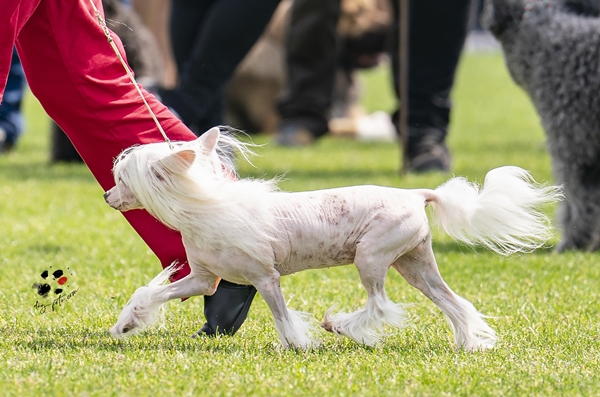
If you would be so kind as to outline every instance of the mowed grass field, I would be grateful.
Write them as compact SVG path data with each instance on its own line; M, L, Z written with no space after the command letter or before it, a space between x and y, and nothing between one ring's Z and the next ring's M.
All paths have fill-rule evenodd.
M147 282L160 271L159 263L121 215L104 204L100 188L84 165L49 165L49 123L39 104L30 95L26 101L27 131L15 152L0 158L0 396L443 396L600 396L600 256L589 253L555 254L550 247L532 254L500 257L487 251L460 246L436 230L433 245L442 276L454 290L490 317L487 322L498 332L499 342L494 350L470 353L455 349L452 333L438 308L391 270L385 286L392 301L410 304L411 325L404 329L388 329L389 335L378 347L368 348L321 331L322 347L308 352L281 351L270 312L261 297L256 298L246 323L235 337L189 338L203 324L202 297L168 304L165 326L123 341L113 340L107 331L134 290ZM481 182L490 168L510 164L527 168L539 182L552 183L550 164L538 118L526 97L510 80L500 54L468 54L463 58L453 96L455 105L449 140L454 159L453 173ZM307 149L276 148L265 135L253 138L264 145L253 160L255 167L240 162L240 175L268 178L284 174L283 190L296 191L360 184L376 184L406 188L436 187L452 174L399 175L400 153L398 145L328 138ZM357 310L367 298L353 266L297 274L283 279L282 288L291 308L312 313L317 322L332 304L339 310ZM392 110L394 106L387 71L377 70L364 74L364 105L370 110ZM38 303L51 304L52 298L41 299L32 285L41 281L42 271L64 270L69 279L63 286L72 296L44 310ZM559 231L550 245L558 242ZM555 208L546 208L551 217Z

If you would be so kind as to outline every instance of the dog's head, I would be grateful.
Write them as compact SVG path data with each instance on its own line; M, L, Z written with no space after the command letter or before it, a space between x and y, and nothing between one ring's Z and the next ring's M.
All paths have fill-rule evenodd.
M560 12L573 15L592 17L600 17L600 0L485 0L485 4L484 11L482 15L482 25L492 33L497 38L502 42L510 39L511 35L517 31L521 22L531 19L537 22L540 16L548 15L552 12Z
M217 145L220 135L219 128L215 127L205 133L193 142L175 142L172 149L167 142L154 143L137 146L127 149L116 159L113 170L116 185L104 194L106 202L112 207L123 212L131 210L144 208L160 219L159 215L162 209L169 206L169 198L173 197L175 191L186 189L185 184L191 184L190 178L183 177L192 167L197 168L205 177L223 178L225 173L231 173L218 154Z
M525 13L530 11L525 9L530 8L534 3L533 1L521 0L486 0L481 19L482 25L488 30L503 44L512 38L518 29L520 23L524 18Z
M490 31L501 43L507 67L514 81L528 92L530 83L535 72L535 65L540 63L540 57L544 56L545 47L541 43L544 37L550 33L553 18L559 13L564 12L564 0L486 0L484 11L482 17L482 25Z
M501 44L508 69L515 82L530 93L535 88L531 86L533 78L540 75L540 67L554 61L553 57L559 58L563 56L569 58L573 43L579 41L575 36L584 22L598 16L600 12L600 0L486 0L484 11L482 18L482 23L498 40Z

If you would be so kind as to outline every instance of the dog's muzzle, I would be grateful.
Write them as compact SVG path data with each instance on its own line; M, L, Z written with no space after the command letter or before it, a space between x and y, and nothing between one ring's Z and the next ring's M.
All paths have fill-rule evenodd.
M109 201L109 191L106 191L103 195L105 201L110 207L114 209L119 210L114 204Z

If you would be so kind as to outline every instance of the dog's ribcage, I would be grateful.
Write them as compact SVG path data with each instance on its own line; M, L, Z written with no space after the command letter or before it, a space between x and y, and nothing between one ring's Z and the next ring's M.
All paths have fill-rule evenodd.
M404 253L424 225L428 229L424 207L424 200L421 195L410 191L374 186L353 187L298 193L272 193L279 196L273 201L275 214L280 223L282 234L279 242L274 243L275 265L280 274L285 275L302 270L350 264L354 261L358 245L367 244L374 248L378 245L397 252L396 257Z

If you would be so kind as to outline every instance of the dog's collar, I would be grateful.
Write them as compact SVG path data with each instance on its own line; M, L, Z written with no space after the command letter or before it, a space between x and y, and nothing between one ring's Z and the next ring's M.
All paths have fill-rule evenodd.
M524 20L528 19L531 12L535 4L541 2L538 0L526 0L526 3L524 7L524 12L522 16L522 20ZM552 0L542 0L541 3L548 9L552 8L553 6Z

